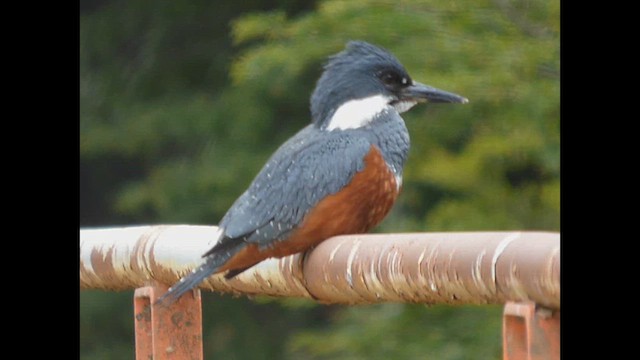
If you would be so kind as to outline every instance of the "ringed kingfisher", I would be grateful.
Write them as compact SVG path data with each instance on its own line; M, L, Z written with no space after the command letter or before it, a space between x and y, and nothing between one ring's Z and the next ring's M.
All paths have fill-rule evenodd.
M224 272L228 280L269 257L283 257L310 249L326 239L336 235L365 233L382 221L391 208L401 189L403 168L409 151L410 141L408 131L400 115L418 103L468 103L466 98L414 81L396 57L386 50L363 41L349 41L344 50L330 57L326 63L310 99L311 122L277 149L247 189L234 203L219 223L218 239L214 246L204 254L202 264L169 289L158 301L170 304L211 275Z

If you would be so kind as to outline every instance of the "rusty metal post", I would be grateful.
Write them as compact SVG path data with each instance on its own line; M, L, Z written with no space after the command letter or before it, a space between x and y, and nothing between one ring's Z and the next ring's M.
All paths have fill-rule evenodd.
M170 306L159 305L151 306L167 290L167 286L154 281L151 285L136 289L134 296L135 342L136 360L203 360L202 333L202 315L200 290L196 289L184 295L175 303Z
M536 309L536 304L532 302L507 302L504 309L503 322L503 360L560 360L560 311L543 308Z

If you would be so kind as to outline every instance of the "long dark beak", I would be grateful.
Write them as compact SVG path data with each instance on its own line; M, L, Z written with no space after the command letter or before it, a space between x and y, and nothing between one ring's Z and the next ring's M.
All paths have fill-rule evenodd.
M445 91L423 84L415 82L413 84L403 90L402 96L402 100L407 100L420 102L439 103L469 103L468 99L453 93Z

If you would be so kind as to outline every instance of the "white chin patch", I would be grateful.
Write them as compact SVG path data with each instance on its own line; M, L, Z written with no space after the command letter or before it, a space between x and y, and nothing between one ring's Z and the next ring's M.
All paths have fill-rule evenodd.
M402 113L407 111L417 104L417 102L413 101L403 101L393 104L394 108L399 112L397 113Z
M327 130L341 129L342 130L359 128L368 124L380 113L391 108L389 104L391 99L382 95L376 95L361 99L349 101L343 104L336 110L328 124Z

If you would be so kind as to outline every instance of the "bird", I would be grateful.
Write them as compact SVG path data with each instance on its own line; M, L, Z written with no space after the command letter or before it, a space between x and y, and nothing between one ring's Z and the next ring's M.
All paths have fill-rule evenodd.
M259 172L245 192L240 195L219 222L216 242L202 257L202 263L170 288L157 302L169 305L213 274L224 273L225 279L230 279L267 258L282 257L305 251L334 236L367 232L380 223L389 212L402 187L403 169L409 153L410 143L409 133L401 115L418 103L468 103L467 98L414 81L397 58L388 50L364 41L349 41L342 51L329 57L310 97L311 122L279 147Z

